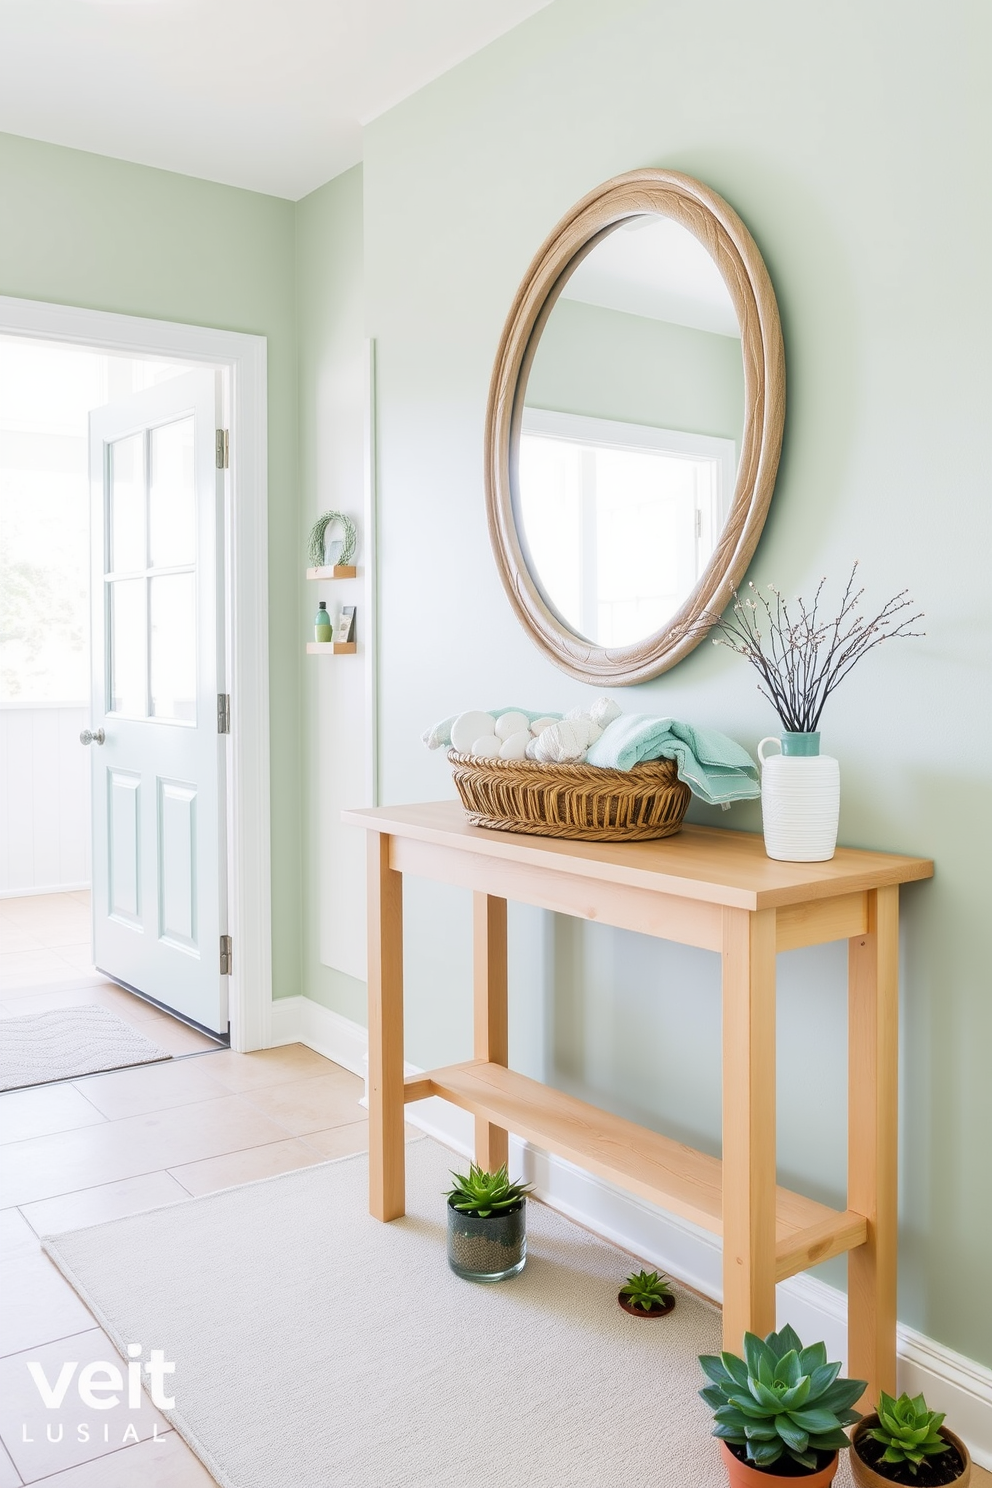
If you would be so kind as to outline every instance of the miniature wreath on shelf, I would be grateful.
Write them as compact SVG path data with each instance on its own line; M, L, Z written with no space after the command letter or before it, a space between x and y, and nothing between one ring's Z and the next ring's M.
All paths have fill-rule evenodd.
M341 552L336 563L342 566L351 565L357 546L357 529L353 520L343 512L327 511L318 518L311 529L308 541L308 556L315 567L323 566L325 555L325 530L334 522L340 522L344 534Z

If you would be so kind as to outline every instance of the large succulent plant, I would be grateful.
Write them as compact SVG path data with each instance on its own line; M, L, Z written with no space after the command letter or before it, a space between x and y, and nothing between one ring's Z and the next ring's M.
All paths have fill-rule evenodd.
M827 1363L826 1345L820 1342L805 1348L792 1328L787 1326L778 1333L770 1333L764 1341L752 1333L745 1334L743 1359L729 1352L700 1358L700 1364L711 1383L699 1393L714 1410L714 1435L735 1446L746 1447L748 1460L760 1468L771 1467L784 1455L812 1472L818 1465L816 1454L846 1448L850 1444L843 1427L862 1419L851 1407L866 1389L866 1381L838 1378L840 1363Z
M938 1433L944 1419L944 1413L930 1411L922 1394L912 1399L904 1392L897 1401L882 1391L877 1409L879 1424L869 1430L868 1435L886 1448L881 1461L890 1464L907 1463L914 1477L924 1459L947 1451L951 1445Z
M460 1212L481 1218L502 1213L516 1207L530 1190L530 1185L510 1182L505 1164L492 1174L473 1163L467 1175L451 1173L454 1185L447 1195L451 1207Z

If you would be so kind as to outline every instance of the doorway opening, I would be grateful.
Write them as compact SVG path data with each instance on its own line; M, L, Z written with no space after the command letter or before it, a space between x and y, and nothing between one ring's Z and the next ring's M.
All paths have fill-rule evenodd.
M110 1011L166 1055L177 1056L219 1047L227 1030L207 1034L177 1009L124 981L113 966L96 969L94 945L91 760L80 742L92 719L94 665L91 638L93 551L103 545L99 501L91 500L90 415L200 369L178 359L137 355L22 336L0 335L0 808L5 819L0 856L0 1004L16 1041L34 1028L43 1045L54 1035L44 1014L95 1007ZM109 1040L107 1058L147 1057L141 1040L124 1038L120 1048ZM65 1024L69 1042L87 1038L87 1025L78 1018ZM166 678L176 670L176 645L165 645ZM31 1058L10 1077L32 1081L36 1070ZM183 471L174 471L165 506L174 503ZM179 509L166 515L170 531L183 519ZM182 461L173 426L169 454ZM128 643L142 645L132 623ZM104 1036L110 1020L96 1025Z

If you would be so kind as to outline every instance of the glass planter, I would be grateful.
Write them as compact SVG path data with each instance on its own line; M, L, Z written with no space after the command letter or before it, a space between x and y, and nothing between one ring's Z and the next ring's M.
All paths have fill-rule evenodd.
M525 1199L511 1210L483 1218L459 1212L448 1200L447 1259L452 1270L463 1279L479 1282L497 1282L516 1275L523 1269L526 1259L526 1230Z

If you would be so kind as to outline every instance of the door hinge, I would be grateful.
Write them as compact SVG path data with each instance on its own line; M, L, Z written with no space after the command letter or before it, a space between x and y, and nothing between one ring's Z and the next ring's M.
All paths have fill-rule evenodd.
M217 469L227 469L229 465L229 431L225 429L217 429L215 436L215 463Z
M220 938L220 974L223 976L232 974L233 956L232 936L223 934Z
M217 734L230 734L231 728L230 694L218 694L217 701Z
M702 517L701 510L697 508L695 512L695 534L698 539L702 536Z

